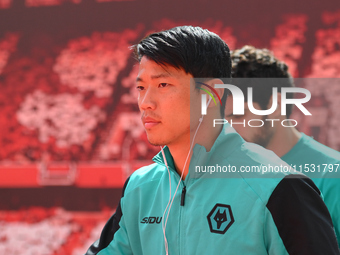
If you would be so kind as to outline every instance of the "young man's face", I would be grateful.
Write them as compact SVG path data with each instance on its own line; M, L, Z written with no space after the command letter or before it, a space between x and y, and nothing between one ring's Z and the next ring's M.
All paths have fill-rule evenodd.
M147 135L149 142L154 145L168 145L190 141L190 94L195 92L199 103L200 94L195 91L194 86L190 84L190 78L194 78L191 74L187 74L184 70L175 68L169 65L160 65L144 56L140 61L139 72L137 78L137 89L139 90L138 103L139 108L142 114L142 119Z
M233 122L232 126L246 141L258 144L264 147L266 147L272 138L274 133L274 128L270 125L272 125L270 121L264 121L269 116L260 116L256 115L249 110L247 102L244 105L244 115L233 115L233 99L230 95L227 99L226 106L225 115L226 121L227 119L229 123ZM262 120L265 124L261 127L252 127L249 125L255 126L259 126L262 124L258 121L251 122L248 126L248 121L253 119ZM260 110L261 108L259 104L253 101L254 108ZM237 123L242 123L240 124L234 124Z

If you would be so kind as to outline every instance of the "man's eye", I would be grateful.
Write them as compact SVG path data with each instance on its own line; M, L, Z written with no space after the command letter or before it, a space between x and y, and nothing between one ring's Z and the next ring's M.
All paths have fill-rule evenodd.
M144 87L142 86L138 86L135 88L139 91L140 91L144 90Z
M236 115L230 114L232 115L227 115L226 118L228 120L233 120L240 119L244 117L243 115Z
M168 86L170 84L166 83L161 83L160 82L159 87L163 88Z
M232 119L241 119L245 117L242 115L232 115Z

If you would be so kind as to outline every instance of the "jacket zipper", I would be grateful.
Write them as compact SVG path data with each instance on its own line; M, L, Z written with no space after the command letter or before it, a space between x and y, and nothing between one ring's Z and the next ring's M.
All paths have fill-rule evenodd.
M183 180L182 181L183 187L182 189L180 205L179 218L178 223L179 221L179 236L178 255L185 254L182 251L182 247L184 247L183 239L182 234L183 216L184 211L182 210L186 209L184 207L182 208L180 207L184 206L186 190L186 186Z
M185 184L184 187L183 186L181 197L180 206L184 206L185 202L186 188Z

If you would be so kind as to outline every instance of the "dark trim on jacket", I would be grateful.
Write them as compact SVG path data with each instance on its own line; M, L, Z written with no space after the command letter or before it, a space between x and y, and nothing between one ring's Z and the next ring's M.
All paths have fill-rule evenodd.
M266 205L272 216L281 238L287 250L290 255L301 255L340 254L337 244L337 240L332 222L331 217L326 206L323 202L320 196L320 192L312 180L307 177L302 177L299 175L288 175L282 179L273 192ZM309 224L314 221L313 225Z
M120 229L119 223L122 216L122 212L120 202L119 203L115 213L113 214L104 227L101 233L101 235L99 239L92 244L85 254L86 255L94 255L98 254L101 250L106 248L114 238L114 234ZM124 193L128 182L130 178L130 176L126 181L123 187L122 196L123 197L124 197Z

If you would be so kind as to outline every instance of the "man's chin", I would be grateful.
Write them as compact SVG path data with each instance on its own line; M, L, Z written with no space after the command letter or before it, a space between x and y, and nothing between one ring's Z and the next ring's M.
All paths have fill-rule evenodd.
M159 138L157 138L153 136L152 137L148 135L147 138L150 144L154 146L165 146L167 143L163 140Z
M151 142L149 141L150 144L154 146L161 146L162 147L166 145L166 144L161 143L157 143Z
M254 143L255 143L265 148L266 148L271 140L272 136L271 134L261 134L263 135L259 136L255 139L254 138Z

